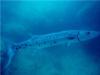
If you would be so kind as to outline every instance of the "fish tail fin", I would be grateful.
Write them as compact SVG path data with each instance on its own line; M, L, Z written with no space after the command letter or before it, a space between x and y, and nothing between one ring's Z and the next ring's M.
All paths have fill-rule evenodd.
M0 50L1 54L0 52L0 59L1 63L0 63L2 66L2 67L3 70L7 69L11 62L15 52L13 52L15 51L11 49L13 48L11 48L14 43L15 45L15 43L5 38L2 38L1 40L1 44L2 46Z

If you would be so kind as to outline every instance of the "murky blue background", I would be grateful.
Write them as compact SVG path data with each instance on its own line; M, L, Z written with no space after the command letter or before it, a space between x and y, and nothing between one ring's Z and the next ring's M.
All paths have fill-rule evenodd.
M11 43L16 43L27 40L27 39L31 38L31 36L37 35L51 33L66 30L80 29L85 30L95 30L100 31L100 1L48 1L44 0L46 1L2 1L1 4L2 5L1 10L1 38L2 36L1 45L1 51L5 52L3 63L4 66L7 61L7 57L6 52L8 49L9 45L13 44ZM20 72L24 70L24 68L29 68L30 70L30 67L24 67L23 70L19 70L18 69L17 74L19 73L21 75L100 75L100 37L98 37L96 38L88 41L82 42L84 43L73 44L69 47L68 47L65 45L62 46L62 45L46 49L41 50L38 54L35 55L34 60L32 57L33 63L33 64L36 64L31 67L34 67L34 69L28 71L30 72L25 74ZM16 75L16 71L15 72L13 68L11 75ZM19 66L16 67L19 68ZM20 62L22 61L17 61Z

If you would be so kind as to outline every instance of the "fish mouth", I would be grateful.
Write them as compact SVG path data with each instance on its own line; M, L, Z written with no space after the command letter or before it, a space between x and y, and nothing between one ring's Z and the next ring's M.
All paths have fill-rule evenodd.
M79 37L80 33L80 32L77 33L77 38L80 43L81 41Z

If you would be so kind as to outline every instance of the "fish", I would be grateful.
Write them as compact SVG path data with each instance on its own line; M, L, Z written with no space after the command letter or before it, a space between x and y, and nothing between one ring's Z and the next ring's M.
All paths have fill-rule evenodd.
M100 33L96 31L92 31L80 30L66 30L68 31L64 31L53 33L41 35L39 35L31 36L33 37L28 40L15 45L15 49L17 50L22 48L26 48L29 47L39 49L43 48L50 47L65 43L66 44L74 42L80 42L89 40L94 38L100 35Z
M67 44L67 48L68 47L72 44L70 43L81 42L93 39L96 37L98 37L100 34L100 32L96 31L82 30L69 30L65 31L62 31L48 34L38 35L34 35L29 39L23 42L14 44L10 47L8 54L9 56L9 60L6 66L6 67L10 64L12 59L15 53L16 56L16 50L18 54L17 54L19 57L20 59L20 56L24 58L26 57L24 56L28 56L32 54L33 52L34 54L36 50L37 51L40 49L46 48L59 45L62 44Z

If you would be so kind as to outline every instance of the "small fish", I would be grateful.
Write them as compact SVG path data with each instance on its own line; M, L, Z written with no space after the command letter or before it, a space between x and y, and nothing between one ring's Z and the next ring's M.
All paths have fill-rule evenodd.
M80 30L66 30L68 31L64 31L53 33L41 35L36 35L31 38L30 39L20 43L12 45L9 51L10 51L9 53L8 51L10 58L9 56L9 61L7 65L8 66L10 64L12 57L14 55L14 53L12 53L11 49L12 50L14 50L19 51L25 54L31 54L33 49L34 50L45 48L54 46L62 44L64 44L64 43L68 45L68 46L72 44L70 43L76 42L80 42L92 39L100 35L100 33L96 31L92 31ZM13 54L13 55L10 55L12 54Z

